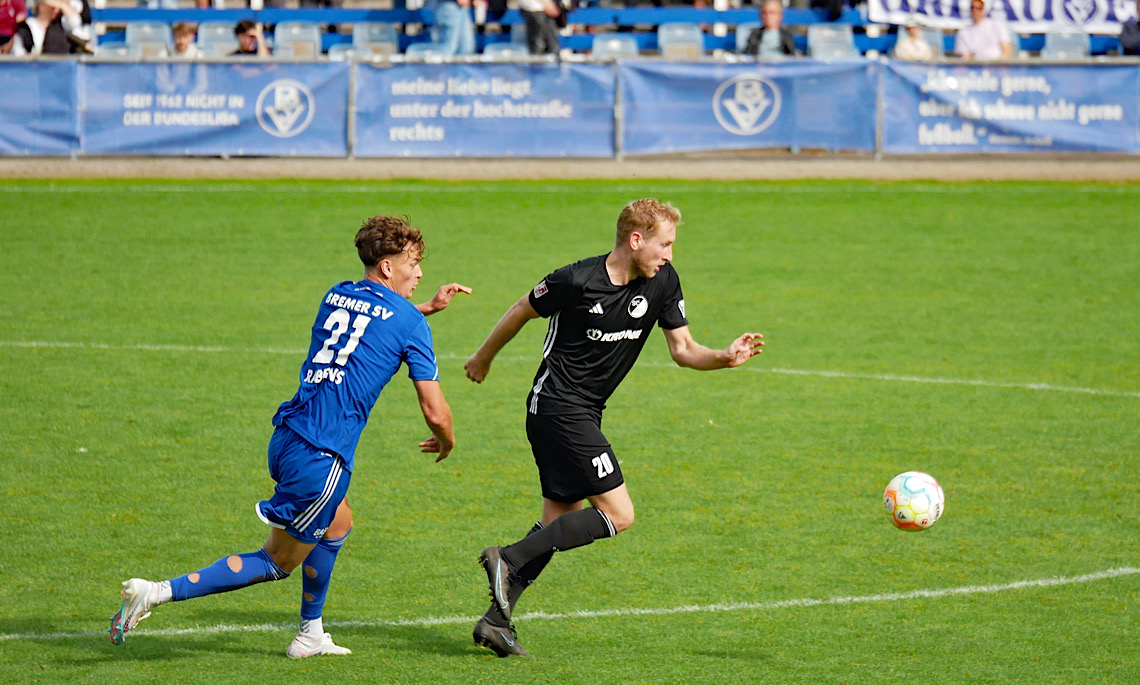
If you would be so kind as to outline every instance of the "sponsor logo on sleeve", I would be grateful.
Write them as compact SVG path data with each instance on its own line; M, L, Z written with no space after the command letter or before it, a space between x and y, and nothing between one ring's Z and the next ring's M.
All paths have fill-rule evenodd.
M547 285L545 279L538 284L533 288L533 293L536 298L539 298L548 293L549 289Z

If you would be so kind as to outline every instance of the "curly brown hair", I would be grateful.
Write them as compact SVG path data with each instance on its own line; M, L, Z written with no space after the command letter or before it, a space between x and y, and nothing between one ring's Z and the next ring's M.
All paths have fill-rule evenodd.
M640 233L644 236L650 236L660 227L664 224L681 225L681 215L679 210L669 203L664 203L656 199L646 198L630 202L623 210L618 218L616 237L619 243L628 241L630 235L635 231Z
M420 231L411 225L407 216L378 216L367 218L356 235L355 242L359 257L366 268L374 268L383 258L400 254L406 250L422 260L426 247Z

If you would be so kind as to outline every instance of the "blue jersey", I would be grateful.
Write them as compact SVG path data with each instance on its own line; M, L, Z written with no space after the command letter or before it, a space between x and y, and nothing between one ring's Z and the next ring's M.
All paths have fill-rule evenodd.
M286 425L315 447L341 455L349 472L353 469L355 449L370 413L382 390L403 363L407 364L411 381L438 380L439 375L429 326L424 316L407 299L378 283L363 280L358 282L342 282L331 288L322 301L313 328L308 356L300 371L300 386L293 399L281 405L272 420L274 426Z

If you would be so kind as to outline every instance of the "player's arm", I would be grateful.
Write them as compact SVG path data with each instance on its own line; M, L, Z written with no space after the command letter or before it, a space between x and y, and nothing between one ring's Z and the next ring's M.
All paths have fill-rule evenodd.
M723 350L716 351L699 344L693 338L687 325L672 329L663 329L672 359L680 366L700 370L710 370L740 366L753 356L762 353L764 344L763 335L758 333L744 333Z
M419 399L420 407L426 422L432 433L432 437L418 444L424 453L439 453L436 463L446 458L455 446L455 441L451 411L443 393L439 382L433 380L413 381Z
M529 301L529 295L525 295L505 313L476 353L469 358L464 366L468 378L478 383L484 380L496 355L522 328L527 322L540 316Z
M440 287L431 301L416 306L416 309L421 312L425 317L443 310L449 305L453 297L460 292L468 294L472 294L472 288L456 283L452 283Z

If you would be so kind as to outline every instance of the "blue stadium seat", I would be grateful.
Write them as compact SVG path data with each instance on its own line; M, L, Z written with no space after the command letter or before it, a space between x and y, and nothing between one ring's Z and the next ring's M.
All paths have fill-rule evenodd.
M361 54L386 56L399 52L399 36L394 25L386 23L372 22L357 22L353 27L352 45L354 52Z
M197 40L199 49L204 57L219 57L228 56L238 49L238 42L234 34L235 23L220 21L201 22L198 27Z
M608 34L597 34L592 38L591 55L596 58L614 58L637 57L640 53L637 42L631 35L623 33L612 33Z
M445 56L440 49L440 45L428 41L409 44L405 50L404 54L406 61L427 61L434 62L443 60Z
M831 24L816 24L808 27L807 40L809 54L813 59L823 60L844 59L862 57L855 45L853 31L851 25Z
M658 46L659 52L664 58L674 60L698 60L703 56L704 52L703 32L698 24L683 22L672 22L659 25L657 30Z
M315 59L321 55L321 29L318 25L302 22L282 22L277 25L274 34L274 53L281 53L279 57L288 57L296 59Z
M166 55L173 45L172 31L169 24L161 22L153 22L133 21L126 24L125 43L133 48L137 49L143 58L161 57Z
M1044 46L1039 54L1042 59L1053 60L1080 60L1089 57L1091 49L1091 41L1088 34L1078 30L1060 30L1046 33Z
M330 61L345 61L356 56L356 51L351 43L338 43L330 46L326 55Z
M529 51L525 44L519 44L511 42L499 42L495 43L490 43L485 46L482 53L485 59L489 61L509 61L519 58L525 58L529 56Z

